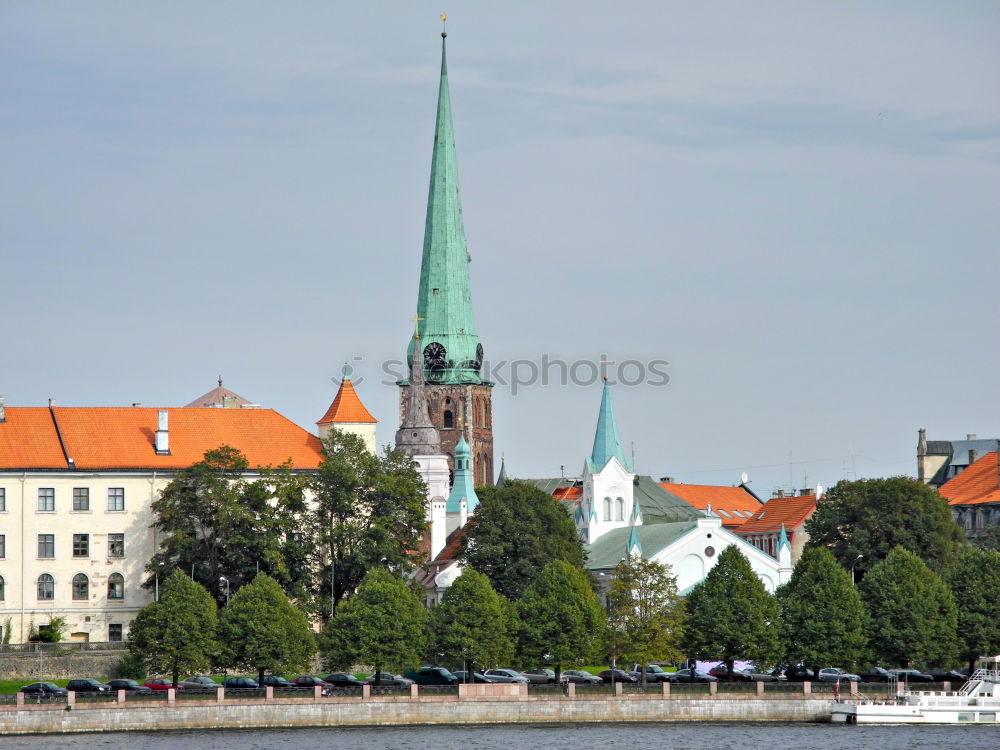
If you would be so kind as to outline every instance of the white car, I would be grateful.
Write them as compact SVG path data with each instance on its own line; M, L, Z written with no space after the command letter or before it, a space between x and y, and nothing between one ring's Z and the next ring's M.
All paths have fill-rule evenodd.
M819 670L817 679L821 682L851 681L860 682L860 677L856 674L846 672L838 668L828 668Z
M502 669L491 669L483 673L486 677L493 678L495 682L518 683L529 683L529 679L516 670L504 668Z

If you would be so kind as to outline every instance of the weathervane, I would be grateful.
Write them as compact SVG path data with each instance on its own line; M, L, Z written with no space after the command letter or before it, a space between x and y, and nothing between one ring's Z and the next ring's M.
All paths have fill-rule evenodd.
M415 338L418 339L420 338L419 331L419 322L425 319L421 317L420 318L419 313L416 317L409 319L415 323Z

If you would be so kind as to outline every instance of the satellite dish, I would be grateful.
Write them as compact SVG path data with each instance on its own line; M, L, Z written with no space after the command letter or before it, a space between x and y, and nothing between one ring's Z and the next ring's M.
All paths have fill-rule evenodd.
M748 473L744 471L741 475L741 483L746 485L749 481L749 477Z

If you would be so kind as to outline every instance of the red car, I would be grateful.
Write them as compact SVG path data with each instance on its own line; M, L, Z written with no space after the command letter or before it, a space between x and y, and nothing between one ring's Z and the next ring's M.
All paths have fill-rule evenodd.
M155 679L150 679L143 683L144 686L156 691L162 691L174 687L172 680L164 678L157 678ZM177 690L182 690L184 687L180 682L177 686Z

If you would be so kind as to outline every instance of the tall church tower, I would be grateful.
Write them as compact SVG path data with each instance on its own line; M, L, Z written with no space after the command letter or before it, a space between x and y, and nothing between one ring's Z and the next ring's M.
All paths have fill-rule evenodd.
M448 455L450 470L455 471L455 449L462 436L459 426L464 424L471 459L473 480L476 485L490 485L493 481L492 383L481 378L483 348L476 331L473 313L469 271L471 261L464 232L447 72L445 42L446 33L442 33L442 56L438 102L418 299L419 339L415 333L408 346L407 362L412 367L415 354L421 358L426 386L426 401L431 422L439 431L442 451ZM409 380L400 381L400 421L405 424L407 416Z

